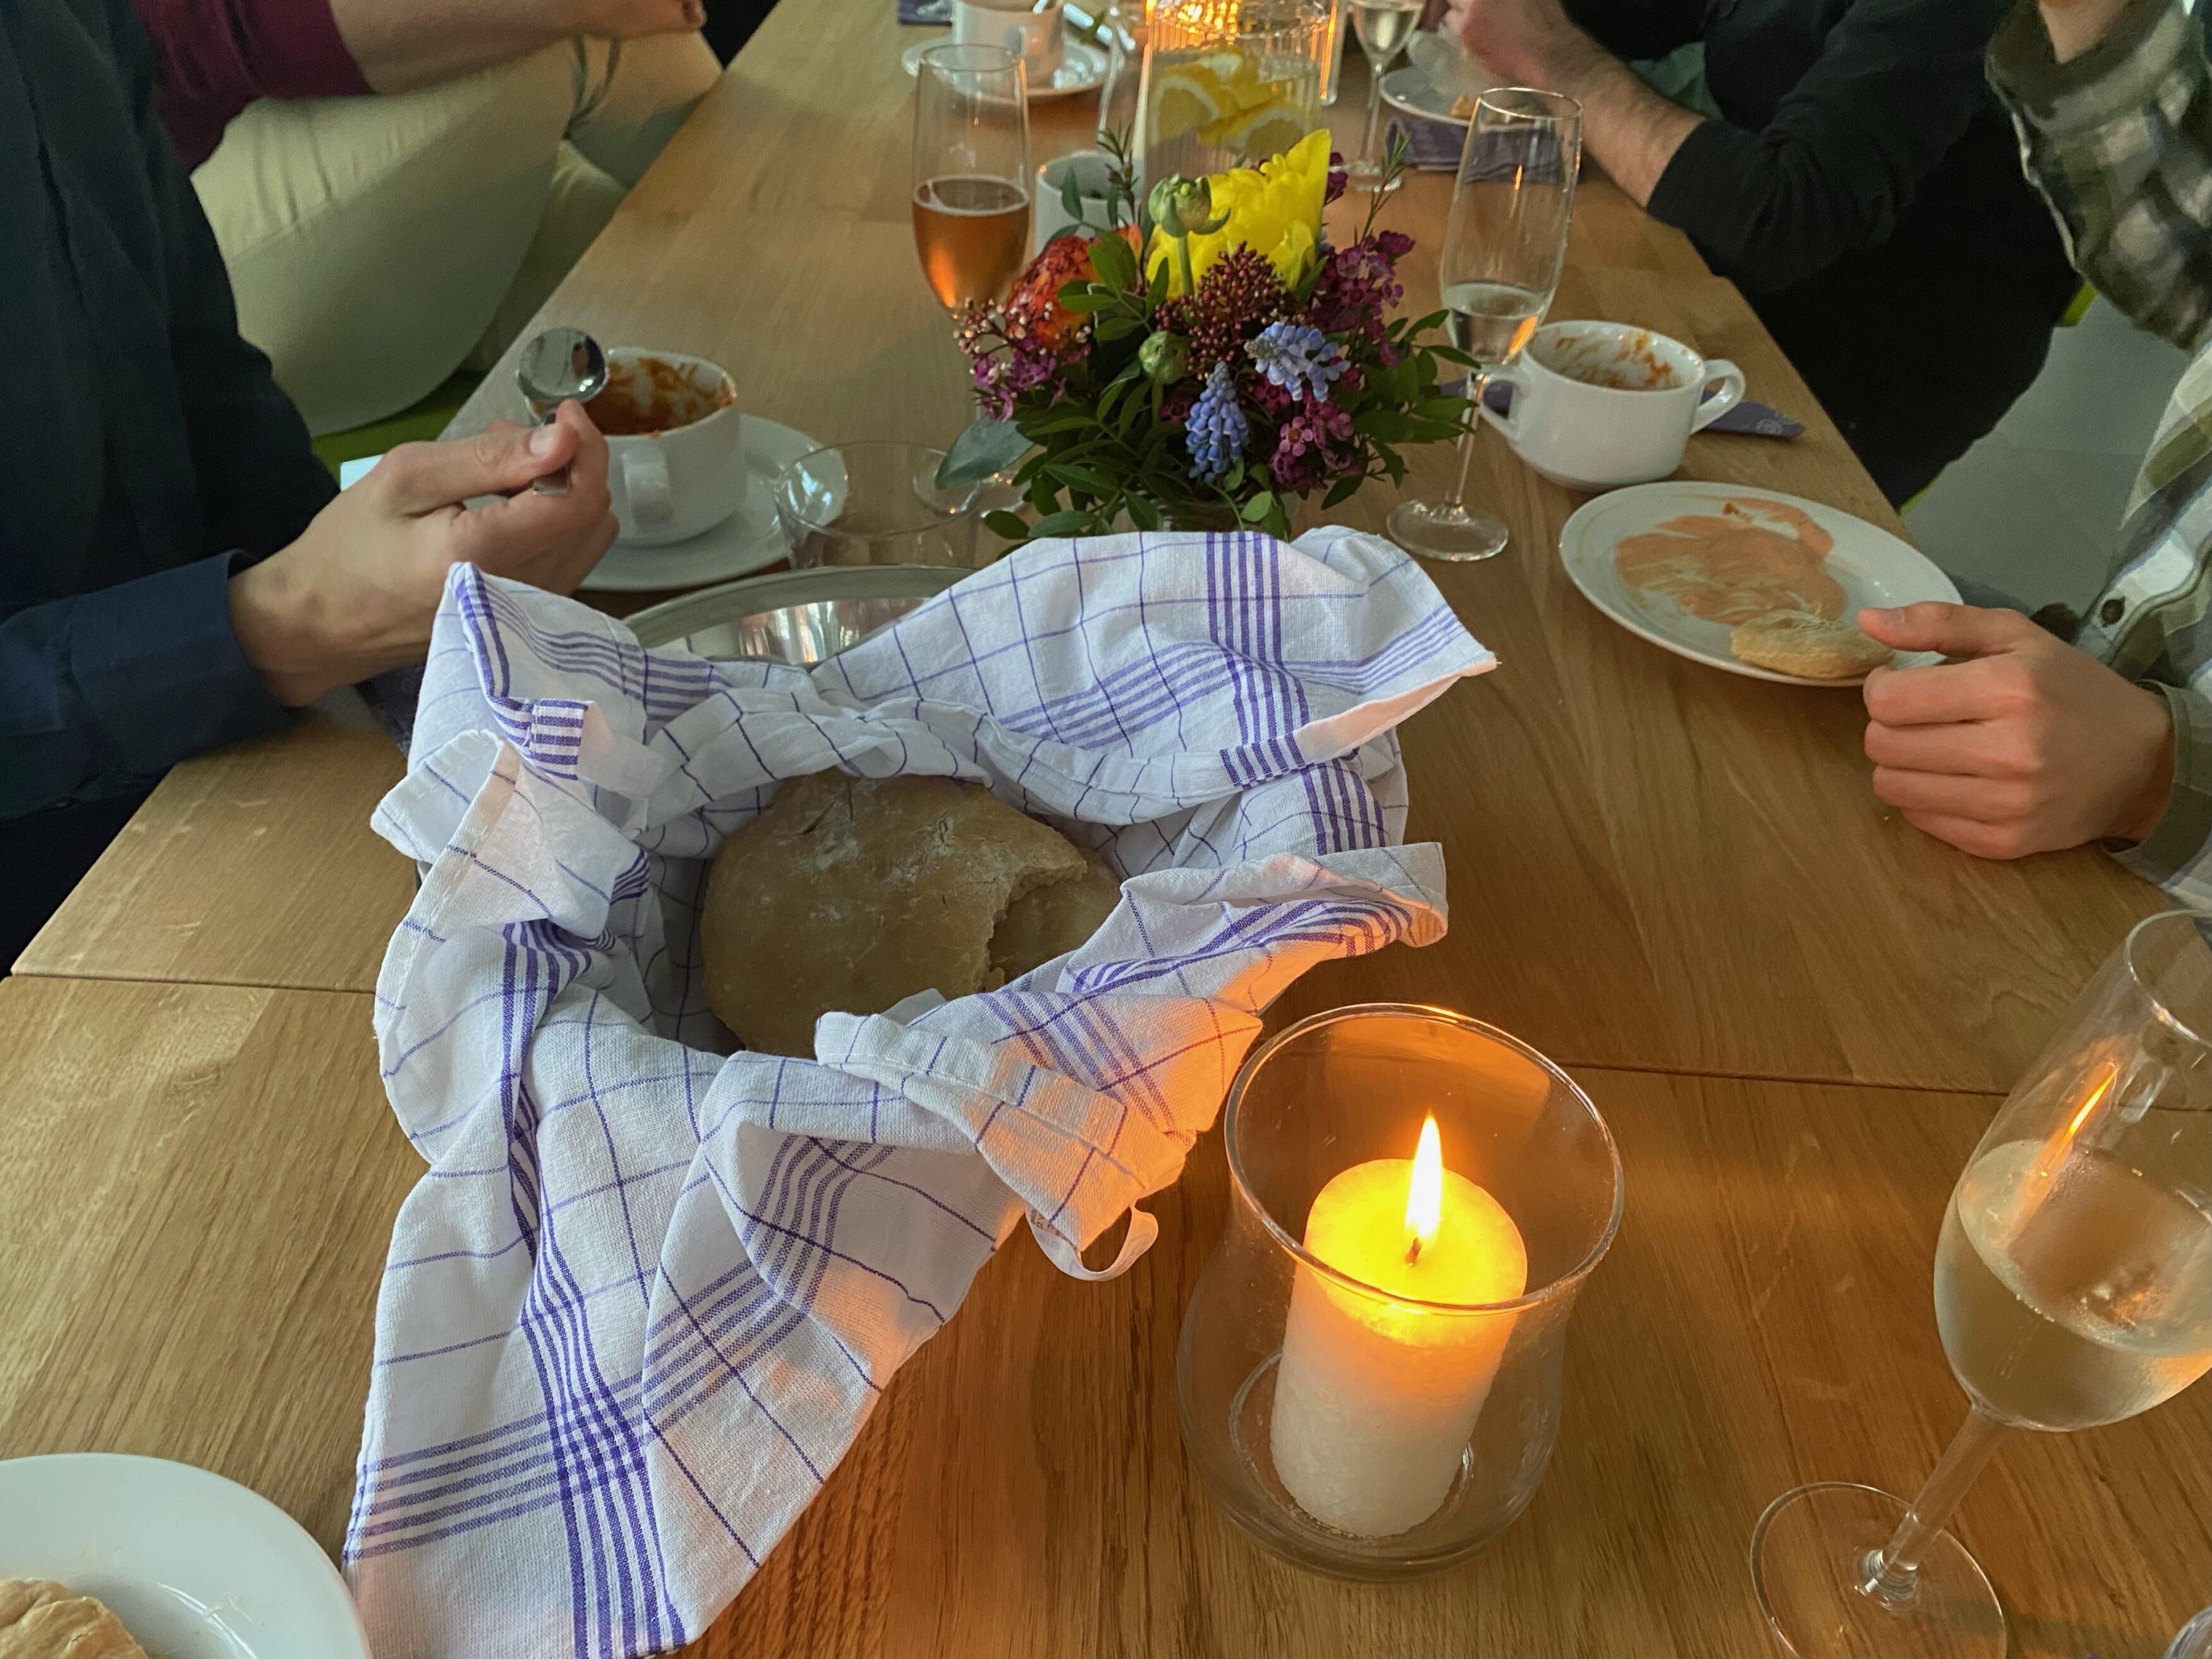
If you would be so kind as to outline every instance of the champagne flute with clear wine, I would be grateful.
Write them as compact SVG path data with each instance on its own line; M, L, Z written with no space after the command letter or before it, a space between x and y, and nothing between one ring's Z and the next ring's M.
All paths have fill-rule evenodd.
M1804 1659L1994 1659L2006 1651L2003 1613L1986 1574L1945 1524L2008 1429L2069 1431L2119 1421L2157 1407L2212 1369L2212 916L2177 910L2141 921L2076 1000L2064 1028L2008 1097L1960 1176L1944 1214L1935 1257L1935 1314L1945 1352L1971 1403L1967 1419L1911 1503L1869 1486L1834 1481L1799 1487L1770 1504L1753 1535L1750 1567L1763 1613L1787 1652Z
M1361 154L1346 169L1350 186L1372 191L1382 189L1386 172L1379 149L1382 81L1385 70L1413 34L1421 15L1425 0L1351 0L1355 32L1370 70L1370 93Z
M1019 57L1000 47L947 44L926 52L918 63L915 114L913 222L918 254L926 277L939 302L954 313L970 302L1002 298L1027 261L1032 203L1024 65Z
M1582 107L1575 100L1556 93L1522 88L1497 88L1481 95L1470 123L1439 259L1441 294L1449 338L1474 362L1468 374L1468 422L1458 441L1456 483L1444 501L1401 501L1389 515L1387 532L1400 545L1418 555L1449 561L1488 559L1504 548L1508 528L1494 514L1464 505L1464 496L1483 394L1490 374L1516 358L1544 318L1563 269L1581 150Z

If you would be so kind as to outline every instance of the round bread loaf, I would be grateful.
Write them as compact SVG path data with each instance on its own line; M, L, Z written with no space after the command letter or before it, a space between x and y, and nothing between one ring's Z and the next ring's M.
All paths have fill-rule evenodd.
M1084 854L1054 830L1000 801L986 788L942 777L859 778L833 770L787 781L768 810L731 836L715 854L700 920L709 1005L750 1049L812 1058L814 1024L823 1012L876 1013L928 988L951 1000L1001 982L1009 969L993 968L992 938L1010 906L1045 884L1079 882L1089 870Z

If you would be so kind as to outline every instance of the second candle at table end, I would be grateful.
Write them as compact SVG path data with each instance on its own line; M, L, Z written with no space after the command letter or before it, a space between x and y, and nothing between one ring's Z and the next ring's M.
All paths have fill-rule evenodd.
M1302 1241L1307 1253L1366 1289L1340 1284L1301 1263L1297 1271L1273 1398L1271 1449L1277 1474L1291 1497L1313 1519L1353 1535L1379 1537L1405 1531L1432 1516L1448 1495L1515 1323L1513 1312L1461 1311L1416 1304L1492 1304L1516 1300L1526 1288L1528 1255L1518 1228L1487 1190L1444 1167L1435 1117L1425 1120L1413 1159L1373 1159L1339 1172L1312 1201Z

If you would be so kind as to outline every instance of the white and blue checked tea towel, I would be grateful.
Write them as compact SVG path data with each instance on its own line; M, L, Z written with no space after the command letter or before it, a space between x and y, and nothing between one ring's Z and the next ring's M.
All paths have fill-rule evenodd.
M814 672L642 649L623 626L576 603L457 569L437 621L405 777L379 807L375 827L425 871L380 975L375 1030L394 1112L430 1167L400 1212L379 1298L374 1370L344 1565L380 1657L657 1654L692 1638L736 1593L838 1462L896 1368L956 1310L975 1272L1022 1218L1063 1268L1121 1212L1175 1180L1276 994L1316 961L1438 938L1445 923L1439 850L1401 844L1407 793L1392 727L1451 684L1493 665L1413 563L1385 542L1334 528L1286 546L1259 535L1133 536L1028 546ZM859 775L944 774L975 780L1107 855L1127 877L1121 905L1090 944L997 991L891 1017L826 1016L813 1061L736 1053L703 1002L694 916L708 855L786 779L836 765ZM1115 1272L1156 1233L1139 1212Z

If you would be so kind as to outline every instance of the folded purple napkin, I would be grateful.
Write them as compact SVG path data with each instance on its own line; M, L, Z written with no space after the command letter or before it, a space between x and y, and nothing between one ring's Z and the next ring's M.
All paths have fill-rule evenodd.
M1401 115L1391 119L1390 131L1405 136L1411 165L1419 171L1452 171L1458 166L1464 145L1466 126L1461 124L1443 120L1411 118Z
M898 21L903 25L943 26L951 22L951 0L896 0Z
M1711 423L1705 430L1783 439L1795 439L1805 431L1802 423L1766 405L1746 399ZM1485 404L1500 416L1510 412L1516 388L1510 382L1494 380L1486 388ZM1462 380L1443 384L1438 389L1446 395L1463 395L1466 382Z

